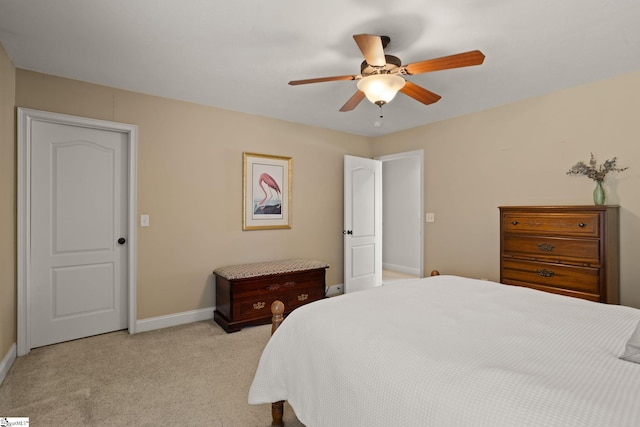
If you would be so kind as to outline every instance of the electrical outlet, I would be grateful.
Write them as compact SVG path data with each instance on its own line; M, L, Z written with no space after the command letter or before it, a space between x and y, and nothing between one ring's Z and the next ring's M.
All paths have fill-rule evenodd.
M340 295L344 293L344 289L343 284L335 284L337 285L332 285L327 289L326 296L329 297Z

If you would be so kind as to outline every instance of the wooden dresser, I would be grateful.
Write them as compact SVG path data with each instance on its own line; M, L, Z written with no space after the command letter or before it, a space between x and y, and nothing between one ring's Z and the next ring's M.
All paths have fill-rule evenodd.
M235 332L247 325L267 324L271 321L271 304L276 300L282 301L285 305L285 315L301 305L324 298L325 294L325 272L329 265L320 261L303 259L288 259L288 260L227 266L214 270L216 282L216 308L214 312L214 320L227 332Z
M619 304L619 206L519 206L517 207L500 207L501 220L500 225L500 282L506 284L524 286L536 289L585 299L593 301L615 304Z

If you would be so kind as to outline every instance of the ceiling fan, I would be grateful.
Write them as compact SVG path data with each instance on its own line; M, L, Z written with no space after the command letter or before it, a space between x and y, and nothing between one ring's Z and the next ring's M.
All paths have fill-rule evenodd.
M441 70L478 65L483 63L485 56L478 50L402 65L401 60L395 56L385 54L384 50L390 41L389 36L380 36L365 34L359 34L352 36L365 58L361 65L361 73L356 75L348 75L316 78L290 81L289 85L298 85L323 82L346 80L358 80L357 86L358 90L340 109L341 112L352 111L366 97L373 103L381 107L392 100L398 91L403 93L426 105L436 102L442 97L401 77L403 75L412 75Z

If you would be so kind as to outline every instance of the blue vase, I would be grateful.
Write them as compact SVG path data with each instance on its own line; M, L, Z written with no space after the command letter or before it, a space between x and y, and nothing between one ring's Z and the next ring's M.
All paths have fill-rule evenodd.
M593 194L594 204L597 205L604 205L605 203L605 194L604 190L602 186L602 181L596 181L596 187L594 190Z

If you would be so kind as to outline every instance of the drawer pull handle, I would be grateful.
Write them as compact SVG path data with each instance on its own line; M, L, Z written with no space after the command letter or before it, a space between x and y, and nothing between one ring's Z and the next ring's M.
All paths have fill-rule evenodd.
M253 309L255 310L259 310L263 309L266 305L266 303L261 301L253 304Z
M300 294L299 296L298 294L298 298L297 296L298 301L304 301L308 299L309 295L307 294Z
M519 222L514 220L514 221L511 222L511 224L515 226L515 225L519 224Z
M578 222L578 226L581 228L584 228L587 224L580 222L579 224Z
M554 250L555 248L555 246L547 243L545 242L546 243L541 243L537 244L539 250L549 252Z
M549 270L543 269L537 269L536 272L539 276L546 277L552 277L556 274L554 272Z

